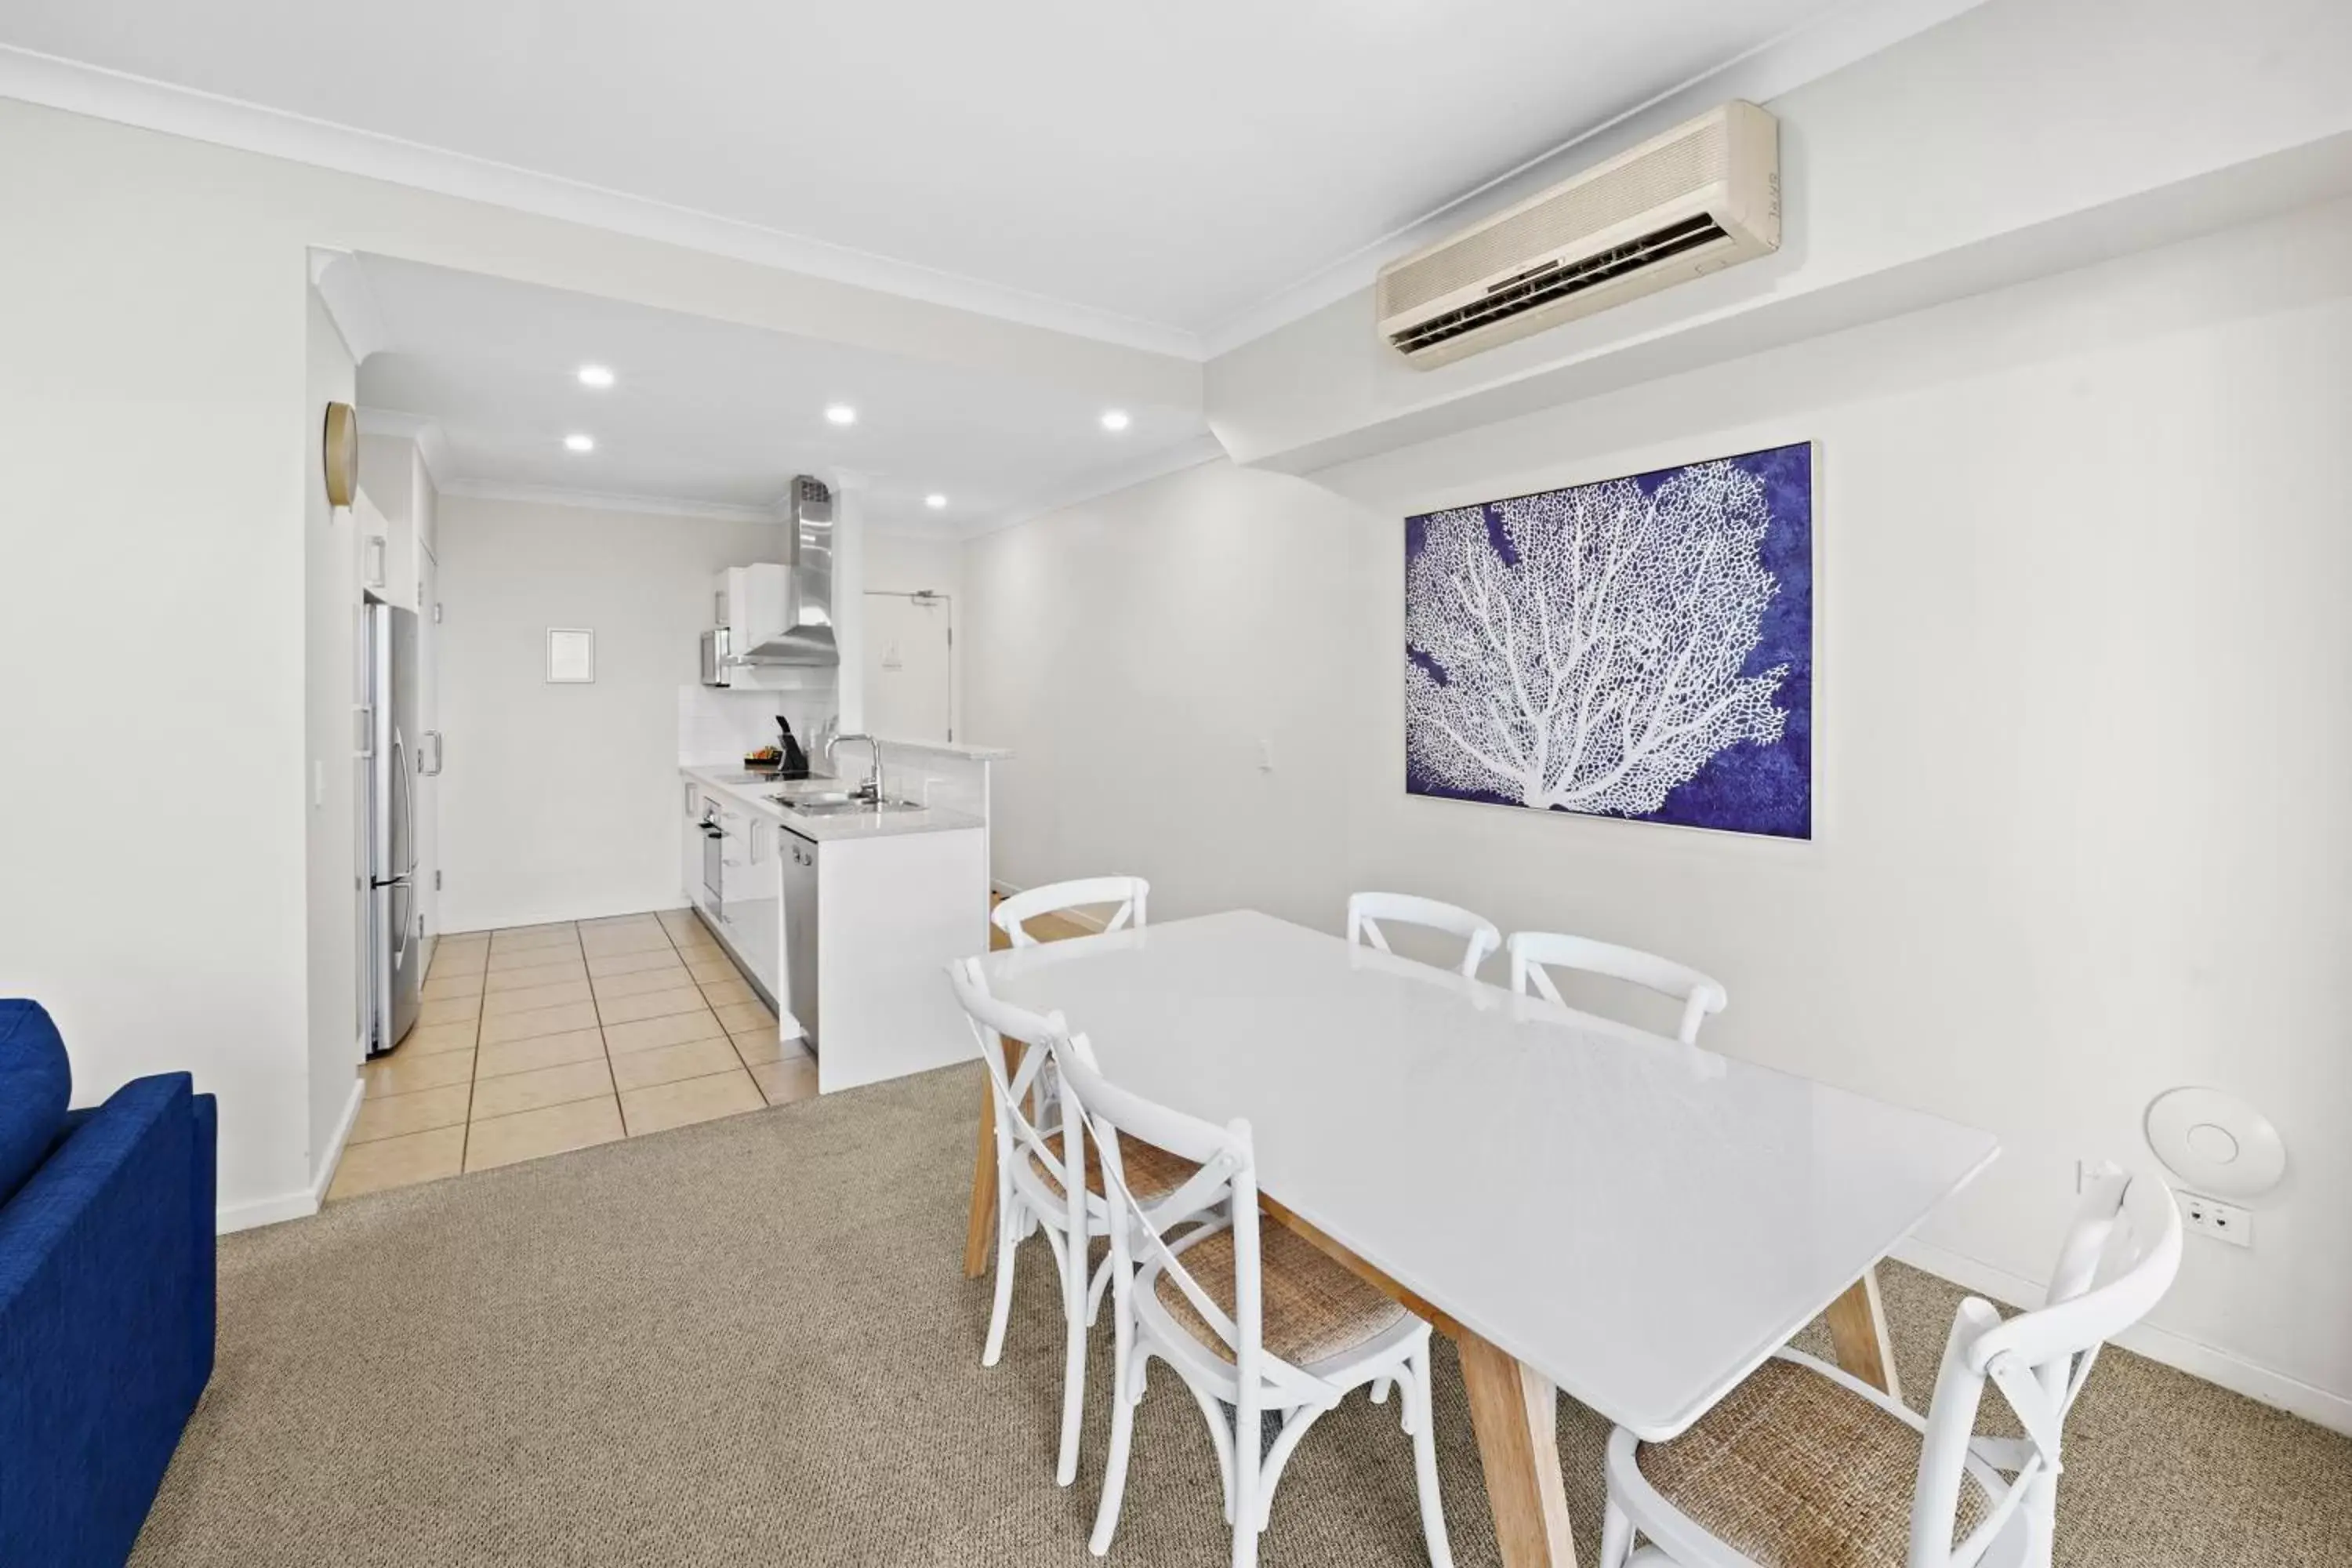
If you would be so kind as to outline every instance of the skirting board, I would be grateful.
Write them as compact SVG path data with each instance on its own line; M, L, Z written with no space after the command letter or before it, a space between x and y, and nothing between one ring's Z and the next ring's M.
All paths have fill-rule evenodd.
M224 1234L312 1215L320 1211L364 1099L365 1081L355 1078L345 1107L310 1187L271 1197L222 1205L216 1211L216 1234Z
M1055 911L1058 917L1098 931L1103 929L1106 921L1101 917L1077 909ZM1000 898L1009 898L1028 889L1000 880L992 880L992 891Z
M2118 1346L2336 1432L2352 1436L2352 1398L2320 1389L2182 1335L2143 1322L2113 1340ZM2044 1301L2045 1285L1913 1237L1897 1245L1892 1254L1897 1260L2008 1304L2030 1309Z

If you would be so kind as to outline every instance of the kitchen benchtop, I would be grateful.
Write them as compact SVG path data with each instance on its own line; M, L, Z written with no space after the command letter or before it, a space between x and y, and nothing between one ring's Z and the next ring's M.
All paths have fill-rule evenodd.
M866 839L909 834L978 829L985 826L980 818L940 807L884 813L811 814L798 811L769 798L781 785L772 779L743 783L747 775L738 768L682 766L681 775L703 787L724 795L751 811L775 821L793 833L815 843Z

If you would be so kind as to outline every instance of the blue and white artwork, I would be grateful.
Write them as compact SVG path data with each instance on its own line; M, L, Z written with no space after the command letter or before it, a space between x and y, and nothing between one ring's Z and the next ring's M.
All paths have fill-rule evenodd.
M1405 529L1407 789L1415 794L1795 838L1811 837L1811 443L1799 444L1409 518Z

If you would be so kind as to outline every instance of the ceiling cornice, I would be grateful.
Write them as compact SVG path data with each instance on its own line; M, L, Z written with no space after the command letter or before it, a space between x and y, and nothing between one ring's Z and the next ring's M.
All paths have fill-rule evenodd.
M0 95L56 109L644 238L1070 335L1195 362L1203 357L1200 339L1190 331L1045 297L739 220L17 47L0 44Z
M434 417L364 405L357 409L362 436L383 436L410 439L415 444L436 493L447 493L447 478L454 470L445 432Z
M436 486L441 497L566 507L698 520L776 523L779 516L772 507L687 500L676 499L457 480Z
M1380 268L1733 98L1764 103L1976 7L1983 0L1850 0L1849 4L1613 117L1528 160L1200 334L1201 358L1213 359L1370 287Z
M389 338L363 269L351 251L313 246L309 252L310 279L356 367L383 347Z

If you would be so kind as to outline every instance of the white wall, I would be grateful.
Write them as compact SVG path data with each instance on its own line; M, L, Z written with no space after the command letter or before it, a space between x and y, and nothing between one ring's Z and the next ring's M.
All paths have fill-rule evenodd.
M1153 878L1155 916L1254 903L1336 930L1349 886L1394 885L1473 904L1504 925L1574 929L1677 954L1719 975L1734 998L1710 1045L1999 1131L2006 1154L1925 1232L1954 1267L2018 1282L2045 1279L2081 1155L2150 1163L2138 1119L2161 1089L2206 1082L2242 1094L2279 1121L2292 1154L2286 1186L2259 1205L2251 1251L2195 1240L2153 1347L2340 1426L2352 1424L2352 1232L2339 1208L2352 1184L2352 1000L2334 979L2352 936L2352 737L2342 720L2352 701L2352 513L2338 462L2352 403L2352 206L2336 206L1959 303L1297 479L1216 464L1138 488L970 545L968 678L973 731L1021 751L1000 780L996 876L1016 884L1115 868ZM1800 439L1818 442L1816 840L1803 845L1407 797L1402 785L1402 517L1422 510ZM1255 773L1249 742L1272 734L1277 771Z
M307 1068L306 1176L310 1190L323 1193L334 1152L355 1107L364 1024L362 999L362 931L356 879L362 868L365 763L356 754L354 712L362 692L356 510L330 506L322 464L313 462L303 476L305 750L313 760L306 813ZM305 423L322 428L327 402L354 400L355 363L316 289L309 290L305 331Z
M450 496L440 500L441 696L447 742L441 800L445 926L454 931L673 907L680 901L677 832L682 691L698 689L698 636L711 625L712 580L724 567L780 557L780 525ZM595 682L551 686L543 679L548 627L588 627L595 632ZM776 712L776 692L721 698ZM754 714L754 733L772 741L773 725Z
M1119 872L1150 878L1159 919L1245 904L1328 924L1333 899L1344 900L1346 774L1358 742L1357 556L1368 530L1360 510L1301 481L1237 470L1220 460L977 541L966 549L966 685L971 735L1016 753L995 768L992 875L1015 888L1075 875ZM1275 769L1260 770L1260 746L1271 745Z
M259 246L217 231L216 193L165 166L134 181L103 177L46 129L70 118L0 107L0 728L8 752L0 782L0 992L40 998L59 1019L73 1063L76 1103L91 1104L139 1074L184 1068L221 1099L221 1190L225 1205L307 1185L305 853L310 796L305 748L305 451L315 454L305 364L305 258L299 236ZM94 675L85 655L97 632L107 673Z

